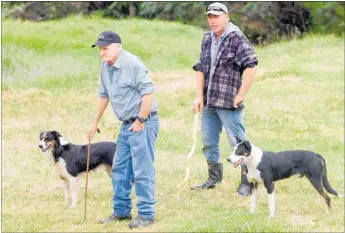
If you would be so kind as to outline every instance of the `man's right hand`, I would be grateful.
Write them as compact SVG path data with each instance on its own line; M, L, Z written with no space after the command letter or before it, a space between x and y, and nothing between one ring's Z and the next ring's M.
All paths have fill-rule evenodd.
M98 130L97 125L93 124L89 129L87 133L87 137L90 142L92 138L97 131Z
M192 109L193 113L202 112L204 106L204 102L203 97L196 97L194 101L193 100Z

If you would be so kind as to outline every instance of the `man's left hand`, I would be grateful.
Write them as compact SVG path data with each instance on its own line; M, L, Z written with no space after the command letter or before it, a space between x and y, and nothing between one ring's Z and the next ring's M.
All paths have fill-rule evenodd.
M140 131L144 130L145 124L146 123L140 123L137 119L130 127L128 130L136 132L140 132Z
M242 94L237 94L235 97L234 102L233 108L234 106L234 108L238 108L239 103L243 102L244 98L244 95Z

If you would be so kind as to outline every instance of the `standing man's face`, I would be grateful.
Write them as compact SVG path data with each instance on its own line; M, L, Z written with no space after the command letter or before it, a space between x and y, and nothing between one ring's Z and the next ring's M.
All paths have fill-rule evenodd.
M208 22L210 27L213 32L217 34L222 33L224 32L228 24L229 19L228 15L224 14L218 15L208 14Z
M100 53L100 57L102 61L106 62L110 62L114 60L114 57L117 57L119 54L121 50L122 49L115 44L111 44L107 46L99 46Z

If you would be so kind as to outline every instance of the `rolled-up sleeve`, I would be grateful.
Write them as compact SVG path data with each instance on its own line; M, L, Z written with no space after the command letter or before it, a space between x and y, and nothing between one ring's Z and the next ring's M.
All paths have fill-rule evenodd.
M256 66L258 64L258 60L255 52L248 39L243 39L240 43L236 51L235 63L240 67L243 69L250 67Z
M104 98L109 98L108 92L107 91L105 87L103 82L102 75L100 77L100 83L98 91L98 96Z
M201 49L199 59L197 63L192 67L195 71L205 72L205 70L203 66L204 62L204 44L206 35L205 33L201 44Z
M202 62L201 61L202 57L201 59L202 55L202 51L200 54L200 57L198 61L192 68L196 71L204 72L202 70Z
M146 94L150 94L155 92L155 89L154 84L150 78L149 77L148 72L145 66L141 65L138 67L137 68L136 83L136 87L142 96Z

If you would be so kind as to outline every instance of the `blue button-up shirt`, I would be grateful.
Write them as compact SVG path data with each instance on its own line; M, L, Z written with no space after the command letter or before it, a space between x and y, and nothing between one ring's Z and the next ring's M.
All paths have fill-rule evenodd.
M114 112L119 120L123 121L137 116L139 112L142 98L143 95L147 94L154 93L155 89L152 81L149 77L148 72L146 68L139 58L127 51L122 50L119 56L113 65L109 65L106 61L102 63L100 84L98 93L100 97L109 98ZM154 97L152 105L151 111L157 111L157 105Z

